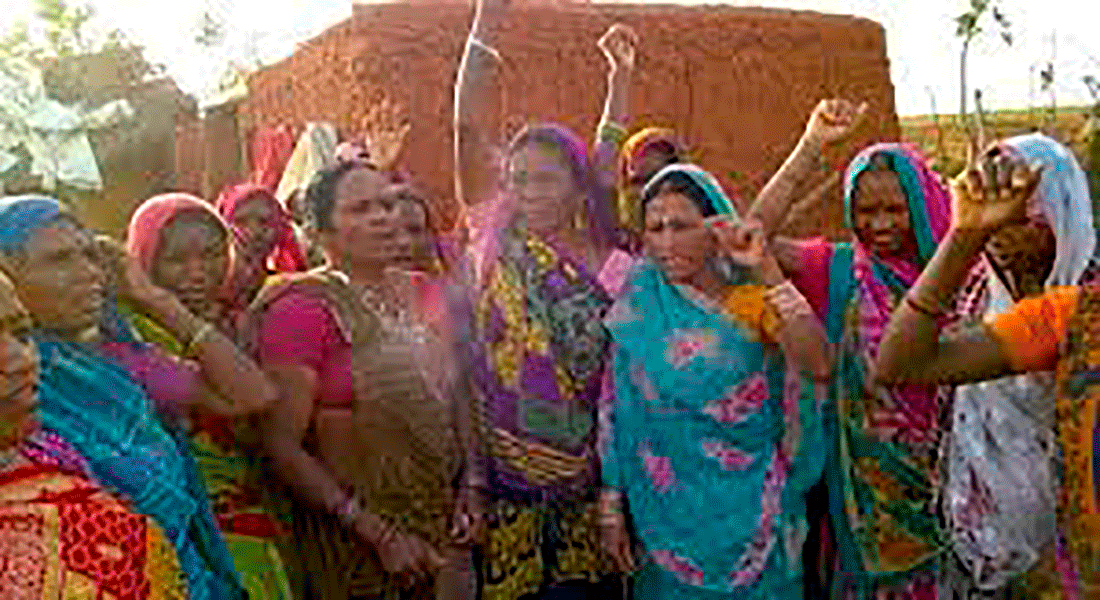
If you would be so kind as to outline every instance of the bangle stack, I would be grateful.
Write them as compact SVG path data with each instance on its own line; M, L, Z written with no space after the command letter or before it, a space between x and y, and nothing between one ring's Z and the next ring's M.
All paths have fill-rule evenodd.
M937 302L920 299L915 293L908 293L905 297L905 303L913 310L918 313L933 319L938 319L945 315L947 311L943 309L942 305Z
M628 133L625 128L618 124L611 121L608 121L601 124L598 133L598 138L602 141L606 141L611 143L617 148L621 148L628 138Z

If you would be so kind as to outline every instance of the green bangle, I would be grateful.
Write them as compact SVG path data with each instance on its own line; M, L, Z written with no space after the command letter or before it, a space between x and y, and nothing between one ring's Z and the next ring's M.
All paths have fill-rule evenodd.
M621 147L625 142L628 136L628 132L621 126L613 122L606 122L601 125L598 136L601 141L606 141L611 142L617 147Z

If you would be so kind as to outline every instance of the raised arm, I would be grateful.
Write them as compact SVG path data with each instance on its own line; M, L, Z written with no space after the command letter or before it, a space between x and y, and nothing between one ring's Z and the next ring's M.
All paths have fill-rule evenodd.
M822 100L815 108L807 124L806 129L793 151L761 191L748 211L747 216L758 219L762 223L766 237L773 236L785 220L795 196L796 189L806 178L818 162L825 146L843 139L858 125L867 109L866 102L858 106L845 100Z
M875 370L877 379L884 384L919 383L968 383L998 378L1013 373L1008 357L986 326L979 324L941 335L939 323L948 303L965 280L971 266L991 235L1004 226L1024 219L1026 203L1038 184L1039 172L1010 159L1004 153L992 152L984 155L980 168L973 164L952 183L953 208L952 227L923 273L896 310L887 327L879 349Z
M755 220L747 220L740 227L734 226L724 219L709 219L709 223L726 255L737 264L755 271L760 282L770 288L765 297L779 318L778 328L775 332L775 338L790 363L816 379L826 379L831 372L832 364L829 347L824 329L808 302L785 277L778 261L767 249L762 224Z
M595 140L594 155L594 165L598 186L608 190L616 189L618 174L618 156L626 137L629 114L629 93L634 67L638 38L634 30L623 24L615 24L600 38L598 45L608 62L607 93Z
M492 196L499 181L499 165L494 154L499 134L484 129L486 100L492 72L500 62L500 57L495 48L495 28L507 5L506 0L477 0L473 21L455 84L454 124L455 144L455 175L456 195L460 208L464 210Z

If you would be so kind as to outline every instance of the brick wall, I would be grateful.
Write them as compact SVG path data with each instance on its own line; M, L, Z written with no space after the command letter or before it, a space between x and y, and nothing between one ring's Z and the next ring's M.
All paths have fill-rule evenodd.
M620 20L639 31L641 43L631 105L633 127L656 124L676 127L691 144L695 160L714 172L731 191L743 198L758 189L785 157L802 131L804 120L820 97L839 95L870 101L870 116L851 144L832 153L826 162L837 168L867 142L898 139L899 130L882 26L864 19L805 12L749 8L610 4L584 5L515 7L507 16L500 48L508 63L503 75L505 127L509 134L525 121L554 119L586 133L595 129L605 92L605 62L594 43L610 24ZM405 107L413 123L404 161L450 219L454 214L452 187L452 85L472 12L467 4L416 3L356 5L352 17L300 46L295 55L255 73L249 80L250 94L238 111L244 129L288 123L298 127L310 120L330 120L343 132L354 130L371 103L384 93ZM839 192L834 189L824 212L811 211L790 233L837 233L840 227Z

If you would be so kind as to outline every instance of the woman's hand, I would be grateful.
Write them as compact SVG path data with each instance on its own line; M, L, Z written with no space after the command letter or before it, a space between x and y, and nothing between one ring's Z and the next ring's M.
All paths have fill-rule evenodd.
M601 515L601 544L606 557L610 560L612 568L619 573L629 573L635 570L635 565L630 536L627 526L625 515L621 514L609 514Z
M372 106L361 125L363 133L363 143L372 164L379 169L387 170L393 167L404 146L405 140L412 126L403 115L402 109L385 97L379 104Z
M480 493L471 486L464 486L459 493L454 512L450 534L454 543L460 546L467 546L481 543L484 526L485 503Z
M638 44L638 37L635 31L627 25L616 23L599 39L597 44L607 60L612 71L621 70L632 70L635 64L636 54L636 48Z
M1041 181L1042 165L1029 166L1003 148L995 146L988 150L977 160L971 159L967 168L951 181L952 209L952 227L956 230L991 235L1007 225L1027 222L1027 204Z
M705 221L709 229L715 234L722 252L736 264L744 268L753 269L759 268L765 259L765 248L763 227L759 220L753 219L747 219L738 225L734 224L730 218L725 216L710 217Z
M137 308L147 314L157 315L166 302L175 299L170 292L154 284L149 276L136 258L127 254L126 256L114 258L121 263L122 270L118 292L120 297L130 302Z
M866 102L857 105L847 100L841 99L828 99L820 101L809 118L803 138L822 146L840 141L846 137L860 124L869 106Z

